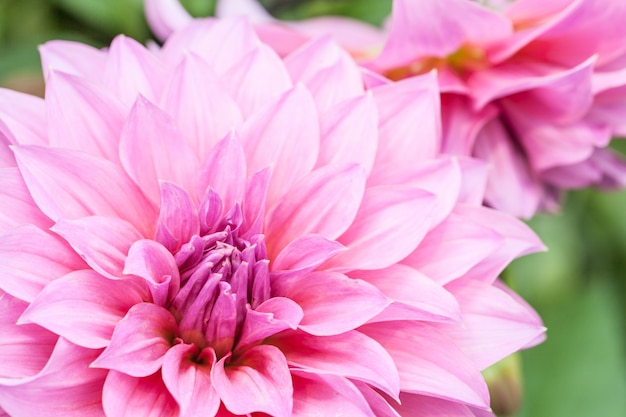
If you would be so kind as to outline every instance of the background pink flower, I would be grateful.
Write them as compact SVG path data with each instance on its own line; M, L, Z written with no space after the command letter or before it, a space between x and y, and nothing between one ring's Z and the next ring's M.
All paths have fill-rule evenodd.
M283 60L258 38L246 20L196 20L170 36L162 49L151 51L129 38L117 37L106 52L73 42L49 42L40 49L47 83L45 100L5 90L0 91L1 186L0 221L0 327L0 407L12 416L226 416L262 413L273 416L336 415L367 416L490 415L488 395L480 370L517 350L542 341L544 329L534 311L496 279L512 258L543 248L534 234L513 217L482 207L486 167L475 159L440 156L439 94L433 74L365 89L365 81L351 57L327 38L314 39Z

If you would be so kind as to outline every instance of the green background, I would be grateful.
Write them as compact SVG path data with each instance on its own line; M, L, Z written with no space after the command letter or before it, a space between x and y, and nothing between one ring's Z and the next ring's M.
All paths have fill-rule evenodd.
M548 339L544 344L522 353L523 386L524 394L523 405L515 417L625 417L626 410L626 192L604 192L585 190L566 195L561 213L537 215L530 223L550 249L547 253L532 255L516 261L504 273L504 279L539 311L548 329ZM151 38L144 18L141 0L0 0L0 85L37 94L44 94L36 46L49 39L67 39L78 40L97 46L105 46L117 33L124 33L143 42ZM285 19L298 19L316 15L332 14L349 16L380 25L391 9L391 0L268 0L263 3L276 16ZM196 17L212 14L214 5L212 0L186 0L184 4ZM616 140L614 146L626 149L622 143Z

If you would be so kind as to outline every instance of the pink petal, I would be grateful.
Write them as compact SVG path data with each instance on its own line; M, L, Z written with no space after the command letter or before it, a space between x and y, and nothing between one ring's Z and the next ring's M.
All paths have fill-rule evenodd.
M141 303L147 292L136 282L128 280L109 280L90 270L80 270L68 274L48 284L26 310L20 319L20 323L35 323L59 335L80 346L95 349L107 346L115 327L120 320L133 305Z
M44 77L47 81L52 71L59 71L65 73L79 76L95 83L101 83L103 78L103 72L107 57L106 52L85 44L79 42L56 40L47 42L39 47L39 52L41 56Z
M442 148L442 152L448 154L472 156L472 151L478 134L488 121L492 119L497 113L496 107L492 105L487 105L478 112L474 109L470 98L464 95L454 94L442 94L441 98L442 126L443 131Z
M203 192L209 187L215 190L220 196L224 205L224 209L228 210L237 202L241 203L243 198L246 181L246 162L243 150L238 137L235 131L231 131L225 138L218 142L209 153L203 164L200 181L200 191Z
M378 111L371 95L365 95L338 104L322 115L320 119L321 125L321 137L320 150L316 167L333 164L341 165L354 163L359 164L369 175L374 163L378 139Z
M221 18L233 16L245 16L253 22L260 22L271 21L273 20L272 16L268 13L258 1L254 0L217 0L216 9L216 16Z
M47 284L77 269L81 269L86 266L79 257L60 239L32 225L26 225L9 230L0 236L0 274L2 278L0 282L0 288L13 296L28 302L32 302Z
M334 240L345 232L353 221L358 211L365 188L366 174L361 167L354 165L330 165L317 169L305 177L290 191L285 194L280 202L270 214L266 223L265 232L267 239L268 251L270 255L278 252L291 242L308 234L318 234L330 240Z
M157 102L165 80L165 70L155 55L138 42L123 35L119 35L112 42L108 50L106 66L104 72L104 85L115 93L128 110L137 100L138 95L142 95L152 102Z
M171 33L181 29L193 19L178 0L147 0L144 4L145 14L151 30L159 39L163 41L167 39Z
M311 171L316 162L319 146L319 123L314 103L310 95L304 87L298 86L284 94L277 100L270 102L246 121L240 133L248 166L248 172L255 172L269 166L273 167L267 198L270 207L299 180Z
M122 277L125 260L131 245L136 241L142 239L141 235L132 225L125 221L117 218L108 218L96 216L92 216L73 220L61 219L50 229L65 239L72 247L87 263L95 271L109 278L115 279Z
M366 269L381 269L396 263L405 257L415 249L431 225L431 218L436 202L435 198L432 194L417 188L406 186L385 186L366 189L364 198L356 218L350 227L338 240L348 249L336 255L325 264L325 268L333 268L343 270Z
M156 216L154 208L142 193L122 171L108 161L90 156L82 152L31 146L21 146L14 149L20 170L35 202L47 216L56 221L61 218L75 219L86 216L97 215L121 218L130 222L144 235L150 236Z
M136 276L142 278L147 283L151 293L153 301L160 306L165 306L177 293L180 287L180 276L177 264L172 254L162 245L157 242L151 240L143 239L133 243L129 250L124 267L123 273Z
M179 417L179 409L175 400L164 385L160 372L141 378L136 378L120 372L110 371L107 376L102 394L102 405L107 416L114 417Z
M169 115L147 100L143 96L139 96L128 117L121 133L119 154L122 164L127 173L142 190L150 197L153 202L158 202L160 193L159 180L165 180L174 182L195 196L197 174L199 165L198 159L191 148L186 142Z
M294 275L303 275L314 270L336 254L344 250L344 246L337 242L330 240L318 235L306 235L291 242L277 255L271 264L272 276L278 278L277 287L281 285L285 278Z
M450 284L445 287L453 293L459 302L463 316L462 325L444 324L439 324L441 330L453 338L457 344L477 365L480 369L484 369L518 350L538 343L544 338L545 328L536 312L520 298L501 284L495 285L464 279Z
M253 310L249 309L246 314L240 333L237 345L237 349L242 349L252 344L285 330L290 329L295 330L302 319L303 315L302 308L293 301L287 298L279 297L272 297L262 303Z
M393 407L404 417L422 417L426 416L447 417L475 417L471 410L471 407L455 402L430 396L402 393L400 397L401 404L393 404Z
M233 362L225 366L226 357L222 358L212 369L211 376L214 386L227 409L233 413L238 415L256 412L262 412L278 417L286 417L291 416L293 404L293 390L290 372L284 356L276 347L268 345L257 345L246 351Z
M200 225L197 210L190 196L181 188L172 183L166 182L160 182L161 193L161 207L157 224L155 236L155 240L159 242L172 253L176 253L183 245L191 240L192 236L200 234Z
M388 352L376 341L357 331L349 331L340 335L322 337L310 335L301 331L285 332L272 337L266 341L278 347L285 356L290 366L300 368L304 371L341 376L365 382L396 398L399 392L399 381L398 372Z
M0 185L1 183L0 193L0 233L7 231L17 226L29 224L36 226L42 229L47 229L53 224L51 220L42 213L33 200L19 171L16 167L0 168ZM12 158L14 154L9 150Z
M390 300L374 286L362 280L349 278L342 274L325 272L315 272L308 275L295 277L290 280L289 287L280 294L298 303L302 308L304 316L298 327L310 334L321 336L337 335L354 329L363 324L378 314L389 305Z
M339 376L308 373L292 371L292 376L294 388L294 404L293 415L298 417L311 416L339 416L362 417L376 417L361 393L355 388L354 384L347 379Z
M29 304L4 293L0 293L0 332L3 336L0 340L0 379L18 379L31 377L39 372L46 365L59 336L35 324L16 324L19 317Z
M208 416L216 415L220 405L220 399L212 384L210 372L216 361L214 352L208 347L200 353L196 345L177 344L167 351L163 362L162 375L165 384L169 391L176 400L180 408L180 417Z
M440 285L413 268L400 264L396 264L382 270L362 271L352 271L349 276L363 280L374 286L393 302L382 314L372 319L372 321L397 320L402 319L436 321L445 321L456 320L461 316L458 304L454 297Z
M471 158L459 157L458 161L460 165L462 173L462 182L460 194L458 198L458 204L466 204L474 206L481 205L485 198L486 185L488 181L489 167L485 162L475 158Z
M48 144L46 112L46 104L43 99L37 97L11 90L0 88L0 137L3 133L14 139L9 142L15 144L30 144L43 145Z
M454 341L443 334L430 325L413 321L397 321L364 325L361 329L367 335L378 341L392 357L400 374L400 387L403 392L427 395L487 408L489 404L489 397L487 387L480 373L471 360L467 357L455 346Z
M161 107L175 119L182 134L199 160L204 161L213 146L233 129L238 129L241 125L243 120L238 106L221 84L211 68L203 59L192 53L188 53L176 68L171 77L161 99Z
M12 133L8 129L2 120L0 120L0 169L11 168L16 166L16 161L10 146L16 142L16 141Z
M266 195L269 183L271 173L269 168L254 173L249 179L248 179L243 200L242 209L244 218L239 230L240 236L246 240L257 234L260 234L263 228L263 224L265 217L265 211Z
M0 402L3 408L9 415L17 417L44 416L51 416L68 417L80 415L86 417L101 417L103 412L101 402L103 381L106 375L106 371L89 368L89 364L99 352L94 350L81 348L68 342L64 338L59 338L50 359L44 368L36 375L24 381L7 386L6 380L2 381L3 386L0 392Z
M49 142L51 146L77 150L118 163L118 144L124 118L123 110L120 105L109 92L100 87L74 75L53 71L49 76L46 82L46 104Z
M159 370L163 364L164 356L173 344L178 331L177 323L171 313L164 308L150 303L139 303L130 308L124 318L117 323L111 337L110 343L102 353L90 366L115 370L134 377L144 377L152 374Z

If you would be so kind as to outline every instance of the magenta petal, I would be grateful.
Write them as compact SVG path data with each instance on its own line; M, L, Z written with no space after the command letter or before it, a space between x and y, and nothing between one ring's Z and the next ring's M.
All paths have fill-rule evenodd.
M455 346L454 341L430 325L414 321L397 321L364 325L361 329L367 335L378 341L392 357L400 374L400 386L403 392L428 395L460 402L479 407L489 408L489 396L487 387L479 371L471 360L467 357Z
M33 146L21 146L14 149L20 170L34 200L44 213L55 221L61 218L73 219L93 215L117 217L127 220L146 236L150 236L156 216L154 208L143 194L121 170L110 162L103 159L90 156L82 152Z
M200 234L200 224L196 208L190 196L181 188L172 183L166 182L160 182L161 193L161 204L155 236L155 240L159 242L172 253L176 253L183 245L190 241L193 236Z
M141 234L129 223L121 219L110 217L91 216L73 220L62 219L53 226L52 230L68 242L72 247L96 272L113 279L122 277L125 260L131 245L136 241L142 239Z
M112 335L110 343L98 358L92 363L92 367L112 369L136 377L144 377L152 374L161 368L166 353L171 346L177 333L177 324L171 313L162 307L149 303L139 303L130 308L124 318L118 322Z
M209 347L200 353L195 345L178 344L166 352L162 369L162 378L169 391L176 400L180 408L180 417L211 416L216 414L220 405L220 399L212 383L210 372L216 361L214 353Z
M291 242L306 235L317 234L331 240L335 239L345 232L353 221L358 211L365 188L366 175L362 168L356 165L340 166L329 165L318 169L307 176L290 191L286 193L279 203L269 216L265 230L269 254L278 252Z
M123 110L118 102L105 90L77 76L52 71L46 82L46 104L49 142L51 146L82 151L98 157L102 157L116 163L118 159L118 144L124 118Z
M143 278L148 285L154 302L159 305L164 306L175 296L180 287L180 274L175 260L172 254L162 245L157 242L150 240L145 239L134 242L129 251L123 271L125 274L134 275Z
M227 409L233 413L238 415L256 412L262 412L277 417L287 417L291 416L293 404L293 390L290 372L285 357L276 347L268 345L259 345L251 348L241 355L234 361L225 366L226 356L217 362L211 371L211 375L214 386Z
M289 287L285 289L282 295L293 300L301 306L304 313L304 316L298 327L308 333L321 336L337 335L354 329L363 324L378 314L389 305L390 300L374 286L362 280L349 278L342 274L325 272L315 272L308 275L295 277L290 280ZM332 287L332 291L327 290Z
M104 386L102 394L102 403L106 416L111 417L180 417L179 410L175 400L164 385L160 372L142 378L138 378L114 371L109 371Z
M331 375L324 375L301 372L291 370L294 388L294 403L293 416L339 416L362 417L377 417L374 413L363 396L347 378Z
M287 329L295 330L302 319L303 315L302 308L293 301L287 298L279 297L272 297L259 305L256 309L247 311L245 319L241 328L237 349L241 349Z
M106 374L103 370L89 368L89 364L99 352L95 350L81 348L60 337L47 364L37 375L17 384L7 384L7 380L2 381L3 386L0 392L0 401L4 410L12 416L49 416L70 417L79 415L83 417L102 417L102 388Z
M77 269L81 269L86 266L79 257L60 239L31 225L26 225L9 230L0 236L0 274L2 278L0 282L0 289L16 297L28 302L32 302L48 283Z
M398 371L389 354L380 344L371 338L357 331L349 331L340 335L322 337L310 335L301 331L281 333L270 338L267 342L277 346L284 354L291 366L300 368L304 371L341 376L362 381L378 388L394 398L398 396L400 389Z
M430 193L417 188L406 186L382 186L367 189L355 220L350 227L338 240L347 247L347 250L334 256L326 263L326 267L342 270L367 269L379 269L387 267L401 260L414 250L432 224L433 211L437 199Z
M0 293L0 332L3 336L0 340L0 379L19 379L31 377L39 372L46 364L58 339L57 335L35 324L16 324L19 317L29 304L4 293Z
M197 171L199 167L199 162L191 147L187 144L171 117L165 112L143 97L139 95L126 120L121 136L119 153L122 164L127 173L134 181L155 203L159 201L159 180L165 180L174 182L195 196Z
M52 226L52 221L42 213L33 200L19 171L16 167L9 167L7 168L0 168L0 185L1 183L0 193L0 234L17 226L28 224L33 225L45 230ZM14 154L9 150L12 158Z
M137 303L141 303L146 295L145 290L134 281L126 280L110 280L101 276L92 270L80 270L68 274L48 284L26 310L19 320L24 323L36 323L64 337L77 345L95 349L107 346L114 328L130 307Z

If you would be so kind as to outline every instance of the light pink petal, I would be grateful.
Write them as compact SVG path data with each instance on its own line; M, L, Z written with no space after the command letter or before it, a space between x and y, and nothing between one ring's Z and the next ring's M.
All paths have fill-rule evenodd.
M142 278L147 283L151 293L153 301L160 306L165 306L176 294L180 287L180 274L175 260L172 254L162 245L152 240L142 239L133 243L129 250L124 267L123 273L136 276Z
M243 197L246 184L247 170L245 156L239 138L234 130L212 148L203 164L200 181L200 192L204 193L209 186L218 193L224 205L224 209L228 211L236 202L241 203Z
M277 417L286 417L291 416L293 404L293 390L290 372L285 357L276 347L268 345L259 345L251 348L237 358L235 362L225 366L226 356L216 363L211 372L213 384L226 408L233 413L238 415L256 412L262 412Z
M542 200L544 191L535 174L531 171L526 157L520 151L499 120L491 120L484 128L479 135L474 150L474 155L483 160L489 165L490 169L485 196L485 202L495 208L522 218L530 218L538 209Z
M219 82L217 77L209 65L197 55L188 53L174 71L163 94L161 101L161 107L175 119L182 134L200 161L204 161L210 150L214 145L233 129L237 129L241 126L242 120L241 112L233 99Z
M430 193L417 188L406 186L384 186L370 188L366 190L361 206L354 221L350 227L338 240L348 249L336 255L325 264L325 268L333 268L341 270L368 269L379 269L387 267L401 260L414 250L422 239L432 224L433 210L436 204L436 198Z
M488 408L489 404L489 396L487 387L480 373L471 360L460 350L455 346L454 341L430 325L414 321L397 321L371 324L361 327L363 332L380 343L392 357L400 374L400 386L402 391L417 394L423 394L465 403L469 405Z
M0 379L18 379L31 377L39 372L46 365L59 336L35 324L16 324L19 317L29 304L4 293L0 293L0 333L2 337L0 341Z
M294 275L301 275L312 271L336 254L344 250L344 246L336 241L326 239L325 237L318 235L306 235L291 242L278 254L270 265L273 277L280 277L276 285L280 286L286 277Z
M363 280L374 286L393 302L383 313L371 320L375 321L398 320L402 319L436 321L445 321L456 320L461 316L458 304L454 297L440 285L418 271L408 266L400 264L396 264L382 270L362 271L351 272L349 276Z
M623 116L626 112L626 100L622 100L626 93L626 86L622 86L617 88L613 88L594 95L594 103L587 117L590 122L601 125L602 124L610 126L615 136L626 137L626 120ZM626 80L626 76L621 76L620 80Z
M424 395L419 395L406 393L402 393L400 397L401 404L393 404L393 406L402 417L475 417L471 410L471 408L463 404L456 402Z
M46 104L49 145L56 147L77 150L118 163L118 145L124 118L123 110L119 104L108 91L79 77L54 70L49 76L46 83Z
M484 161L474 158L459 157L458 160L462 173L462 181L461 190L457 202L460 204L466 204L474 206L481 205L485 199L485 195L488 179L489 167Z
M399 380L398 371L387 351L377 342L371 338L357 331L349 331L341 335L318 337L297 330L297 332L286 332L274 336L266 341L276 346L284 353L290 366L300 368L304 371L316 373L341 376L365 382L396 398L399 392Z
M388 184L406 180L407 175L410 175L417 166L416 162L430 159L439 153L441 142L440 98L435 73L430 73L419 77L413 77L399 82L381 86L372 90L379 112L379 141L374 168L369 179L369 184Z
M136 41L123 35L119 35L112 42L108 51L106 65L104 71L104 83L121 101L127 110L136 102L139 94L154 102L158 102L165 80L166 71L163 65L152 52Z
M501 284L493 285L468 279L463 279L450 284L445 287L453 293L459 302L463 316L462 324L438 324L439 328L454 339L457 344L476 364L480 369L484 369L518 350L538 343L544 339L545 328L536 312L520 298Z
M91 367L104 368L118 371L134 377L144 377L152 374L161 368L166 352L172 346L178 330L176 321L170 312L164 308L150 303L139 303L130 308L124 318L117 323L111 337L110 343L98 358L92 363Z
M240 236L245 239L249 239L253 236L262 232L264 226L266 195L269 183L271 172L269 167L253 174L247 181L242 207L243 221L239 229Z
M161 206L154 239L167 248L171 253L175 253L195 235L200 234L200 225L197 210L191 198L183 189L172 183L166 182L160 182L161 193Z
M466 273L465 277L491 283L513 259L527 254L546 250L546 248L538 237L526 224L509 214L484 207L458 206L454 211L467 220L490 227L505 238L504 243L501 247Z
M57 40L47 42L39 47L39 52L41 56L42 66L44 77L47 81L52 71L59 71L65 73L79 76L95 83L102 83L107 56L106 52L80 42Z
M265 22L274 20L272 17L257 0L217 0L216 9L216 16L222 18L236 16L245 16L253 22Z
M20 318L21 323L35 323L60 335L80 346L95 349L107 346L116 325L133 305L141 303L147 292L137 282L129 280L109 280L90 270L82 270L73 272L53 281L44 288Z
M98 350L85 349L72 344L63 338L59 338L50 359L41 372L25 381L21 381L13 386L7 386L5 381L1 381L4 385L0 391L0 402L4 410L10 415L16 417L47 416L71 417L79 415L83 417L101 417L103 412L101 402L102 388L106 374L103 370L89 368L90 363L98 353Z
M320 113L327 111L333 106L341 102L361 95L364 90L359 68L347 52L339 47L329 36L323 36L308 43L291 54L285 60L285 64L293 81L297 83L302 83L307 86L314 98Z
M315 272L308 275L295 277L290 280L289 286L280 294L298 303L302 308L304 316L298 327L310 334L321 336L337 335L354 329L363 324L378 314L390 304L390 300L374 286L362 280L349 278L342 274L327 272ZM327 290L332 287L332 291Z
M446 218L446 220L427 234L417 249L402 262L413 267L443 285L463 275L473 267L504 245L505 237L501 235L491 228L489 224L483 224L469 221L466 217L453 213Z
M16 167L11 167L7 168L0 168L0 185L1 183L0 193L0 233L7 231L17 226L31 224L45 230L53 224L51 220L42 213L33 200L19 171ZM12 158L14 153L9 150Z
M594 185L604 189L619 189L626 186L626 162L623 156L609 149L596 149L590 158L580 163L561 167L556 167L541 173L541 178L555 185L568 188L582 188L593 184Z
M512 28L510 21L503 16L477 3L464 0L443 0L434 2L429 0L398 0L393 3L393 9L390 33L383 50L374 62L375 67L388 68L406 65L417 58L446 57L457 51L463 44L478 45L485 45L505 38L511 34ZM463 19L457 19L456 16L463 16Z
M61 218L75 219L86 216L95 215L121 218L130 222L144 235L150 235L156 216L155 210L143 194L121 170L110 162L81 152L32 146L21 146L14 149L20 170L35 202L47 216L56 221Z
M11 168L16 166L16 161L10 146L16 142L16 141L12 133L8 129L2 120L0 120L0 169Z
M165 41L171 33L183 28L193 19L178 0L147 0L144 4L145 15L151 30L161 41Z
M292 82L286 69L281 59L269 46L262 44L247 55L224 74L220 81L230 95L237 103L244 117L248 117L266 103L292 88ZM264 80L260 84L258 80Z
M315 374L295 371L291 370L294 388L294 402L293 417L315 416L336 417L342 416L359 417L377 417L374 413L363 396L348 379L339 376Z
M356 165L329 165L318 169L306 176L289 191L283 197L280 202L271 213L268 218L264 232L267 237L268 253L272 254L280 251L287 245L297 239L310 234L318 234L330 240L334 240L345 232L354 220L360 205L365 190L366 174L362 168Z
M67 274L76 269L83 269L85 265L78 255L59 238L32 225L26 225L9 230L0 236L0 284L1 289L15 297L28 302L33 301L46 285L52 281Z
M378 112L373 97L369 94L337 104L320 117L321 129L321 138L320 149L316 167L332 164L359 164L369 175L374 163L378 139Z
M3 134L12 137L11 144L32 144L43 145L48 144L46 112L46 105L43 99L23 93L11 90L0 88L0 137Z
M109 278L122 278L124 265L128 251L134 242L144 237L129 223L117 218L108 218L96 216L91 216L73 220L62 219L52 227L52 231L63 237L82 258L97 272Z
M114 417L179 417L179 408L175 400L164 385L160 372L146 377L138 378L114 371L110 371L107 376L102 394L102 405L107 416Z
M252 344L285 330L290 329L295 330L302 319L303 315L302 308L293 301L287 298L279 297L272 297L262 303L253 310L249 308L244 319L236 349L242 349Z
M491 105L486 106L479 111L474 109L470 98L464 95L454 94L442 94L441 98L442 126L443 133L442 146L442 152L457 155L471 155L477 135L487 122L493 118L497 112L496 108Z
M269 103L247 120L241 131L241 137L248 166L248 172L254 172L272 165L272 173L267 198L270 207L299 180L312 170L318 155L319 145L319 123L313 99L304 87L298 86L284 94L278 99Z
M212 384L210 372L216 361L215 355L211 348L206 348L201 353L195 345L179 344L169 349L165 356L162 371L163 380L169 391L176 400L180 408L180 417L211 416L216 414L220 405L220 399Z
M359 381L352 381L368 403L371 409L376 417L401 417L392 407L390 403L394 403L397 401L390 399L386 396L372 387Z
M177 184L195 196L197 174L199 165L199 161L193 150L186 142L169 115L142 96L139 96L126 120L121 136L119 153L122 164L127 173L134 181L155 203L159 201L160 191L159 180L171 181Z

